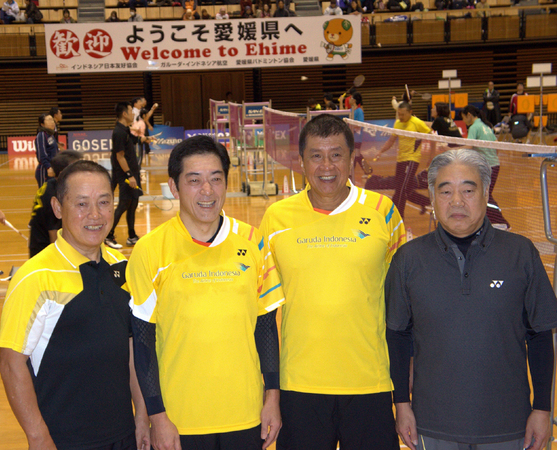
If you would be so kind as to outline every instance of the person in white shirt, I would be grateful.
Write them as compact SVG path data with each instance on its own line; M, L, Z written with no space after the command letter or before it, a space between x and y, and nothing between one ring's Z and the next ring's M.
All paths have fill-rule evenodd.
M229 19L229 15L228 15L225 7L221 7L219 11L216 15L215 18L218 20L227 20Z
M331 0L330 4L325 10L324 15L343 15L343 12L341 8L337 6L337 1L335 0Z
M3 5L0 14L0 19L2 19L4 24L9 24L16 20L19 13L20 12L18 4L13 0L7 0Z

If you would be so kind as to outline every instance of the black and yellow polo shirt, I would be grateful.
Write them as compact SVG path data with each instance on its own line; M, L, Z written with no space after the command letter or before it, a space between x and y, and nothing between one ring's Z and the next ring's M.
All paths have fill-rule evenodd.
M0 347L5 347L29 356L29 367L34 384L40 410L58 449L84 450L119 441L135 431L129 385L129 347L130 325L129 294L124 291L126 259L120 253L101 245L102 257L100 263L88 260L64 240L59 232L56 242L28 261L19 269L9 285L0 323Z

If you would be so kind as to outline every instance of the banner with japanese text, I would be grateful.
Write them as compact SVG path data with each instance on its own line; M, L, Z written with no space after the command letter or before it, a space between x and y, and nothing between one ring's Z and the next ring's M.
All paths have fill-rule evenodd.
M287 67L306 65L346 64L361 63L361 34L360 17L355 15L331 16L223 20L64 24L45 24L45 32L48 70L50 74L85 72L153 71L222 70L248 68Z

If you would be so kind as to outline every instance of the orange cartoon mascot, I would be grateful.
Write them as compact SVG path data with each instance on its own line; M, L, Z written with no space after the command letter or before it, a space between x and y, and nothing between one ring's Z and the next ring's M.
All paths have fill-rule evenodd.
M353 29L350 21L345 19L338 18L327 21L323 24L324 30L324 37L327 43L322 43L322 47L325 47L328 53L327 60L332 60L335 55L340 55L342 59L346 59L351 50L352 46L349 42L353 35Z

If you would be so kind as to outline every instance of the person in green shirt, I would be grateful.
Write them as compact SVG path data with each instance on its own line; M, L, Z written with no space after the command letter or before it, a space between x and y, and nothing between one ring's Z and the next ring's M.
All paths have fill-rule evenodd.
M497 224L501 228L510 229L510 224L503 216L501 210L492 195L498 176L500 168L500 163L496 149L485 147L470 147L481 153L487 160L492 170L491 183L489 189L489 195L487 213L488 218L493 225ZM468 133L467 138L472 139L488 141L498 141L491 128L484 123L481 118L481 111L476 107L472 105L467 105L461 112L463 120L468 127Z

